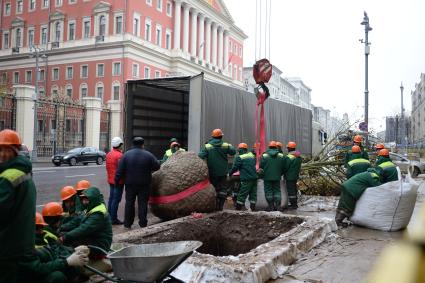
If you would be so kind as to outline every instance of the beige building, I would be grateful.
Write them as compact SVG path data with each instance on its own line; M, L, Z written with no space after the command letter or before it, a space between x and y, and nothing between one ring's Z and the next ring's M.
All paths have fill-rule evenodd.
M413 144L424 144L425 142L425 82L425 73L421 73L419 82L415 84L415 89L411 93L412 110L411 115L411 135Z

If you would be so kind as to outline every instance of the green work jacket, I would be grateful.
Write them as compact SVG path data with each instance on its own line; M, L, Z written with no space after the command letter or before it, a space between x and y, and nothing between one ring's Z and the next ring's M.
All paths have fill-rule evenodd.
M239 155L235 158L232 168L229 172L229 175L232 175L234 172L239 171L240 173L240 180L243 181L253 181L257 179L256 164L256 159L255 155L251 152L247 152Z
M260 167L263 171L263 180L266 181L280 181L283 173L284 167L283 158L284 160L284 156L281 152L280 154L277 149L268 149L264 154L263 152L260 163Z
M220 139L212 138L208 143L204 145L198 155L202 159L207 160L207 164L209 172L209 177L224 177L228 172L228 155L232 156L236 154L236 150L231 144L224 142Z

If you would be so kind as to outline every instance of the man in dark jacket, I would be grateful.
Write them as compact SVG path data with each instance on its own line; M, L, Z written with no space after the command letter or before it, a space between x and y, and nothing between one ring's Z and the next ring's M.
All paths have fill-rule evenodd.
M373 168L369 168L367 172L360 173L354 176L348 180L344 182L342 186L340 199L338 205L336 212L335 220L338 226L343 225L343 220L350 217L353 213L355 208L356 203L361 196L367 188L381 185L379 173Z
M31 176L32 166L30 161L24 156L18 155L19 148L21 144L20 137L15 131L9 130L0 131L0 241L1 245L0 252L0 282L16 283L18 274L18 263L34 250L35 238L35 210L36 190Z
M290 141L287 145L288 154L284 157L284 174L289 202L289 209L298 209L297 201L297 197L298 191L297 184L299 177L302 162L302 158L300 156L300 152L296 150L296 142Z
M120 180L124 180L125 188L125 196L126 202L125 206L124 227L130 230L134 221L135 213L135 202L137 197L138 205L138 209L139 227L147 227L147 206L150 193L150 185L152 177L152 172L159 170L160 164L153 154L144 149L144 139L141 137L135 137L133 140L133 145L134 147L126 152L121 159L115 177L115 184L119 184Z
M275 141L271 141L269 144L269 149L262 155L260 163L260 168L262 172L264 183L265 197L267 201L268 205L267 211L276 211L280 208L281 204L281 193L280 182L283 172L283 158L284 158L283 154L278 152L277 146Z
M245 201L248 195L249 196L250 206L251 211L255 211L255 207L257 199L257 184L256 161L256 157L252 152L248 152L248 145L245 143L240 143L238 147L239 153L234 162L232 168L229 173L230 176L237 171L241 172L240 173L240 188L239 192L237 196L236 207L237 210L241 210L243 205L245 204Z
M236 154L235 148L230 144L222 141L223 133L221 129L214 129L211 134L212 138L206 143L199 153L198 156L202 159L206 160L208 168L209 174L210 183L214 186L217 194L216 205L216 210L222 210L227 196L227 190L225 182L228 171L228 155L232 156Z
M365 172L369 167L370 169L370 161L363 158L362 159L361 148L358 146L353 146L351 152L353 152L351 156L352 160L348 162L347 167L346 175L347 179L349 179L355 175L359 173Z
M390 157L389 151L387 149L383 149L379 151L375 169L377 170L380 175L381 179L381 182L384 183L398 180L398 174L397 167L392 161Z
M110 186L110 196L108 202L108 211L110 214L112 225L121 225L124 223L118 219L117 214L119 204L122 198L123 189L124 185L121 179L117 186L115 184L115 177L119 162L123 155L122 150L123 140L119 137L114 137L111 142L112 147L113 149L106 156L106 168L109 186Z

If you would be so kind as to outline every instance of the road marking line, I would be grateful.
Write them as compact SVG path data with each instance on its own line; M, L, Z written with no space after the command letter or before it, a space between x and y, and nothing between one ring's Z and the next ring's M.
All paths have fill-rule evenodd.
M97 174L86 174L84 175L79 175L65 176L65 178L69 178L80 177L90 176L94 176Z
M52 170L50 169L59 170L66 170L71 169L71 170L75 169L92 168L101 167L105 167L105 163L104 165L96 165L78 166L71 166L53 167L33 167L33 172L37 171Z
M53 173L57 171L55 171L35 171L32 173Z

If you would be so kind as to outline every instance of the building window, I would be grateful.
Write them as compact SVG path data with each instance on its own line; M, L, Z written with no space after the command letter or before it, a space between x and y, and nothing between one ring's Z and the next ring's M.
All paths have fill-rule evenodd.
M43 120L38 120L37 127L38 132L43 132L44 127L43 127L44 125Z
M157 10L162 12L162 0L157 0Z
M229 67L228 73L229 71L229 75L232 79L233 77L233 70L232 65L230 62L228 69Z
M151 21L150 19L146 19L145 22L145 40L147 41L151 41Z
M150 77L150 68L149 67L145 67L144 70L144 77L145 79L149 79Z
M159 46L161 46L162 40L162 27L159 25L157 25L156 28L156 44Z
M11 3L5 3L4 14L5 16L9 16L11 12Z
M47 44L47 27L42 27L41 30L41 44Z
M73 22L69 23L68 32L68 40L74 40L75 38L75 24L76 23Z
M115 100L119 100L120 92L120 86L118 85L114 85L113 88L113 99Z
M160 78L161 76L161 72L159 71L155 71L155 78Z
M139 65L137 64L133 64L132 67L132 74L134 78L138 78L139 76Z
M172 3L168 1L167 0L166 8L166 12L167 16L171 17L172 15Z
M10 44L9 35L10 34L5 32L3 35L3 49L8 49Z
M59 68L54 68L52 71L52 80L59 80Z
M103 85L99 85L101 84L97 85L96 90L96 95L97 93L96 97L103 99L104 89Z
M69 0L69 4L74 4L78 1L75 0Z
M104 64L98 64L97 67L97 77L103 77L104 75Z
M13 83L15 84L19 84L19 72L14 72L14 78Z
M61 26L60 22L56 22L55 25L55 42L59 42L61 38Z
M166 35L165 40L166 40L165 44L165 48L167 49L171 49L171 32L168 28L166 31Z
M58 7L58 6L62 6L62 0L56 0L55 2L55 6Z
M20 47L21 45L21 41L22 35L21 30L22 29L18 28L17 27L16 32L15 47Z
M73 67L67 67L66 79L68 79L68 80L73 78Z
M28 32L28 46L33 46L34 44L34 29L29 29Z
M134 18L133 21L133 35L138 36L139 36L139 18Z
M17 0L16 13L19 14L23 12L23 0Z
M83 24L83 37L85 38L89 38L90 36L90 22L89 20L85 20Z
M44 81L45 79L45 73L44 69L40 69L42 70L39 70L38 75L38 80L40 81Z
M87 78L88 76L88 67L87 65L83 65L82 67L81 65L81 69L80 76L82 78Z
M32 72L31 70L27 70L25 76L25 82L27 83L31 83L32 81Z
M1 78L1 83L6 84L7 82L7 72L3 72Z
M115 17L115 33L117 34L121 34L122 32L123 17L122 16L119 16Z
M70 98L72 98L72 86L71 85L67 85L66 90L66 95Z
M49 5L49 0L43 0L43 8L47 8Z
M87 86L86 84L82 84L80 88L80 97L82 98L87 97Z
M99 22L99 35L104 36L106 32L106 18L103 14L101 17L100 15Z
M121 63L119 62L114 62L113 65L113 75L116 76L120 75L121 73Z
M150 5L151 7L152 5L152 0L146 0L146 4Z
M29 0L29 11L34 11L36 8L36 0Z
M70 132L71 130L71 121L70 119L66 119L65 124L65 130L66 132Z

